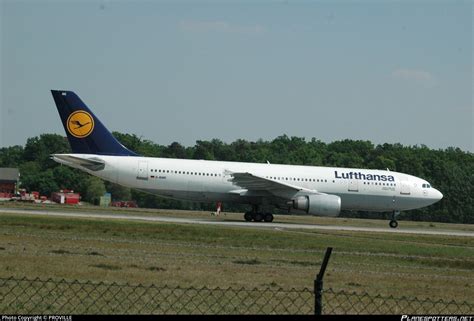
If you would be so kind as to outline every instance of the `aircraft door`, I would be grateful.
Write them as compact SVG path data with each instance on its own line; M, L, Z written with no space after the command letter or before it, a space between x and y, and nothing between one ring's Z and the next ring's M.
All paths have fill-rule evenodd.
M410 195L410 186L408 181L402 181L401 183L401 187L400 194L405 195Z
M354 192L358 192L358 180L350 180L348 183L348 191Z
M148 180L148 162L146 161L139 161L138 164L137 179L146 180Z

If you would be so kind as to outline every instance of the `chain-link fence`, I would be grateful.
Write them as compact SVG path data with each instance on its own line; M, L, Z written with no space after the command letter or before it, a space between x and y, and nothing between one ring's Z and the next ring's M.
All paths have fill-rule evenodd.
M7 314L313 314L315 307L314 289L286 289L269 287L264 289L191 287L187 288L149 285L137 285L84 281L26 279L28 278L0 278L0 314ZM386 297L328 289L323 291L323 314L470 314L474 313L474 305L466 302L458 303L453 301L447 302L440 300Z
M12 278L0 279L0 313L41 314L187 314L311 314L313 307L313 295L311 290L307 289L298 290L294 289L268 288L264 289L226 288L191 287L187 288L149 285L136 285L85 281L87 282L62 280L20 279Z

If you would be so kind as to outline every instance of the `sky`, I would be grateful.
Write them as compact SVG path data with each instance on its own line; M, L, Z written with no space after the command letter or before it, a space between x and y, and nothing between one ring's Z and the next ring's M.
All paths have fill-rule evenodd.
M164 146L176 142L192 147L196 141L216 138L228 143L238 139L255 140L271 140L281 135L315 138L328 143L340 139L369 140L376 144L399 143L406 145L423 145L437 149L455 147L474 152L473 55L473 1L259 1L18 1L0 0L0 147L25 144L27 139L45 133L65 134L49 90L62 89L75 91L110 130L133 134Z

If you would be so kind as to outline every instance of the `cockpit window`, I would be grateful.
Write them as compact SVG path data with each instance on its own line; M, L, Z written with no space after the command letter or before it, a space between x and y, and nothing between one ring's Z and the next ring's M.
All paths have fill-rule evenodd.
M422 184L422 188L431 188L430 184Z

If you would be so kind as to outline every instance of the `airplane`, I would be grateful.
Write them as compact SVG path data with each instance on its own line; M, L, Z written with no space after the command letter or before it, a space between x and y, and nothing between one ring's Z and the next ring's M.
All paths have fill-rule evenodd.
M391 212L390 227L394 228L398 226L397 216L403 211L429 206L442 199L443 195L426 180L407 174L386 170L381 170L275 164L181 159L144 157L139 155L122 145L74 92L63 90L51 90L58 111L73 153L51 155L54 161L72 167L114 183L167 198L203 202L231 202L249 204L252 209L244 214L244 220L251 222L272 222L274 218L271 210L278 208L301 214L335 217L343 210Z

